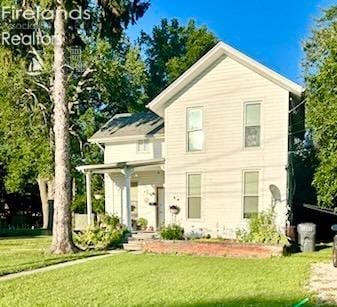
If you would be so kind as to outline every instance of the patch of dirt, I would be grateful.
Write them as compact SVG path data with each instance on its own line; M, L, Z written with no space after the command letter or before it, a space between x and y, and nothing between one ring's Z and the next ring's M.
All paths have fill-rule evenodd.
M331 263L318 263L312 265L312 268L310 282L310 289L318 293L318 297L319 301L333 304L337 306L337 268L334 268Z

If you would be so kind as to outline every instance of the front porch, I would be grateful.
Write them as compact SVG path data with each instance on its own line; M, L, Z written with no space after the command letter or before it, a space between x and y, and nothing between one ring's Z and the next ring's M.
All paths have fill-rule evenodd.
M154 230L159 228L165 221L165 208L164 204L165 200L164 191L164 159L152 159L148 160L110 163L108 164L84 165L77 167L77 170L85 174L86 182L87 210L87 225L93 224L92 203L92 189L91 182L93 174L101 174L104 176L105 188L105 213L119 216L123 224L125 224L130 231L136 230L136 220L141 217L148 221L148 226Z

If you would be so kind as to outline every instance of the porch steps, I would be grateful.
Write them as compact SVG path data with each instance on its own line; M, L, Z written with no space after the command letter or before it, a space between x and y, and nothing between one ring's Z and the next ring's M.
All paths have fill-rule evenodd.
M127 243L123 244L123 249L127 251L141 251L142 249L142 242L136 242L132 243Z
M156 236L157 234L154 232L138 232L131 235L133 236L129 237L135 240L141 240L139 241L146 240L153 240Z
M128 237L128 243L123 244L123 246L124 250L131 251L140 251L143 249L143 245L144 241L151 241L156 239L157 234L154 232L136 232L138 233L133 233L132 236Z

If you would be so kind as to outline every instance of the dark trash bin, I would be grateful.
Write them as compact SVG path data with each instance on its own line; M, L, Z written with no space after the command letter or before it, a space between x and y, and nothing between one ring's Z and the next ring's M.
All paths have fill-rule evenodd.
M297 228L298 238L298 243L301 251L304 252L311 252L315 251L315 245L316 229L316 225L312 223L301 223L303 224L298 224Z

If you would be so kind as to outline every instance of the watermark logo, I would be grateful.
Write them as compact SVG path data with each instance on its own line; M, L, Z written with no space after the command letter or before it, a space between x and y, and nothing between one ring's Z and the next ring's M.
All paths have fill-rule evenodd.
M25 46L50 45L54 43L54 39L53 35L43 34L39 30L37 24L41 23L41 21L52 22L55 17L55 11L47 9L42 10L39 6L35 9L20 9L8 6L8 7L0 7L0 21L7 21L9 28L1 33L1 44L9 46L10 45L17 46L21 45ZM90 20L90 14L89 10L79 7L69 11L61 10L65 20L71 19L74 20ZM23 32L17 34L21 30Z
M1 7L1 14L0 16L1 20L9 19L13 21L18 20L21 18L28 21L34 21L39 20L50 21L54 20L55 16L55 10L46 9L42 9L38 7L35 9L20 9L13 7L9 6ZM90 20L90 10L84 10L80 7L68 11L62 10L65 20L71 19L74 20Z
M21 45L26 46L49 45L53 44L54 41L53 36L47 35L42 35L35 32L31 34L22 34L24 33L17 34L13 34L13 35L9 32L2 32L1 37L1 44L9 46L10 45L17 46Z
M82 60L82 49L78 46L72 46L70 50L70 65L75 73L82 73L85 71L84 66Z

